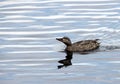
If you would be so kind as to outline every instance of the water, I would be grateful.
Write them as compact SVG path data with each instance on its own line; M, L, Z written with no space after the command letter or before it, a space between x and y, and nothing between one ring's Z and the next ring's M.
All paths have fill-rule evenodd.
M7 84L11 83L16 84L71 84L115 84L113 83L119 84L120 80L120 0L13 0L1 0L0 3L0 84ZM59 64L60 60L65 60L69 58L65 58L66 54L65 52L62 52L65 46L61 43L55 40L55 38L59 37L67 36L71 38L72 42L88 39L100 39L101 44L100 51L91 53L89 54L85 54L73 53L69 59L68 65L64 65L60 63Z

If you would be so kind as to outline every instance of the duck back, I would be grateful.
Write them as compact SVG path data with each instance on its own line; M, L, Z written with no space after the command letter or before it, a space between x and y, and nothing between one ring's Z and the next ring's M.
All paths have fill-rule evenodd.
M79 52L89 51L99 48L99 43L95 40L83 40L85 41L80 41L72 44L71 46L67 46L66 50L71 51L81 51Z

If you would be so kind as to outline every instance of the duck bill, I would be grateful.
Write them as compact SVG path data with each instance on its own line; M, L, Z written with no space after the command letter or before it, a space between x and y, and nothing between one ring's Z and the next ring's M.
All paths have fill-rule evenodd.
M61 41L62 41L62 38L56 38L56 40Z

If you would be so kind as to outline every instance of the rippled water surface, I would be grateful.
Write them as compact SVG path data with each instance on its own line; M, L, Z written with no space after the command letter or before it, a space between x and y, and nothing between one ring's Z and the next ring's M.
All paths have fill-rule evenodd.
M115 84L120 84L120 0L0 0L0 84L11 84L9 83L16 84ZM100 39L101 46L99 51L86 54L73 53L73 55L62 52L65 47L64 45L56 40L57 37L62 37L67 36L71 38L72 42L88 39ZM65 65L60 64L60 62L67 59L68 63Z

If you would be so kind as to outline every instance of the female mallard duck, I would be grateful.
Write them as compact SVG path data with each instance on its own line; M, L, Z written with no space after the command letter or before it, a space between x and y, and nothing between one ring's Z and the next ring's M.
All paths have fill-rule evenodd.
M73 43L71 43L71 41L68 37L65 37L61 38L55 38L58 40L62 42L67 46L65 50L67 51L76 52L81 52L94 50L99 48L100 44L101 43L96 42L100 39L90 40L86 40L80 41Z

